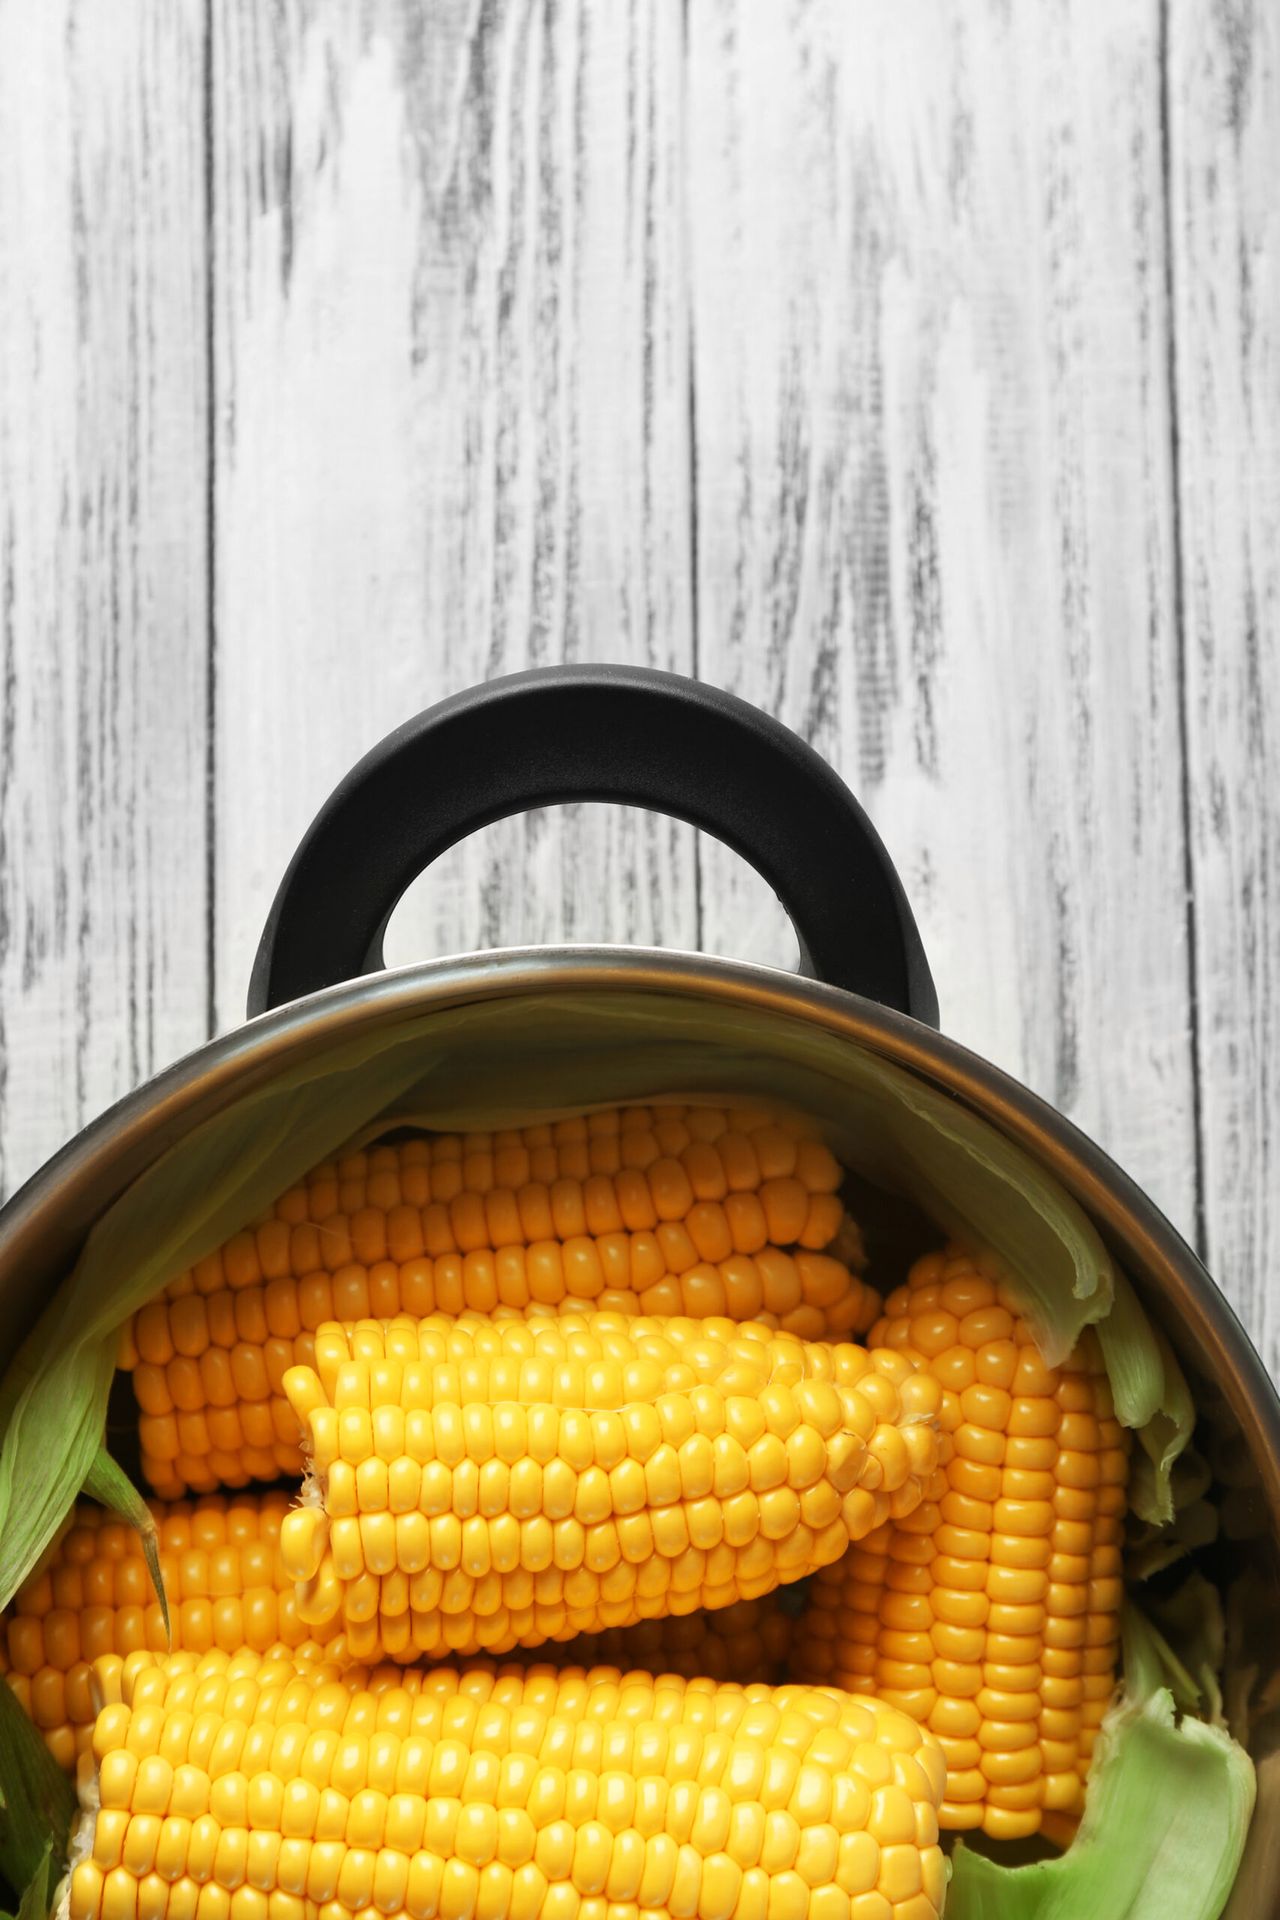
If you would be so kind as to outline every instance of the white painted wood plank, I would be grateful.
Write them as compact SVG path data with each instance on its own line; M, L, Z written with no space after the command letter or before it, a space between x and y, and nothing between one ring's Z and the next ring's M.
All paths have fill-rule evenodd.
M238 1019L257 934L287 857L332 784L386 731L435 699L490 675L560 659L614 658L687 668L691 660L687 325L681 154L681 13L676 0L614 8L442 5L429 20L408 0L361 8L288 5L270 10L215 0L217 355L217 1001L221 1025ZM391 958L566 935L694 943L693 837L688 830L588 809L574 822L551 816L494 827L413 892L391 933Z
M207 1006L205 812L205 297L202 142L203 32L199 0L156 0L126 8L50 4L0 6L0 1186L9 1191L98 1110L204 1036Z
M1235 5L1170 12L1168 93L1173 277L1176 319L1183 606L1186 636L1189 762L1209 1262L1273 1371L1280 1378L1280 817L1276 794L1280 751L1280 342L1280 20L1274 7Z
M946 1029L1030 1082L1108 1146L1187 1231L1195 1227L1196 1191L1174 594L1157 16L1154 0L1045 8L826 0L805 9L691 0L690 96L700 672L777 710L834 761L869 807L902 869L935 967ZM758 892L708 893L706 944L780 957L775 921L760 922Z

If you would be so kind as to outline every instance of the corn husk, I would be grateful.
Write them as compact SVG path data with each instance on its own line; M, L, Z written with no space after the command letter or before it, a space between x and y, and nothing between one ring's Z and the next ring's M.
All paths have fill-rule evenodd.
M52 1842L45 1845L39 1865L28 1881L19 1901L15 1912L0 1914L0 1920L43 1920L50 1910L57 1877Z
M73 1785L56 1761L7 1684L0 1679L0 1878L21 1895L20 1914L43 1914L47 1909L53 1881L60 1875L76 1803Z
M112 1512L138 1535L150 1579L161 1609L167 1643L171 1641L171 1624L167 1596L162 1575L158 1531L154 1516L143 1498L123 1470L103 1446L98 1448L84 1481L82 1491L92 1499Z

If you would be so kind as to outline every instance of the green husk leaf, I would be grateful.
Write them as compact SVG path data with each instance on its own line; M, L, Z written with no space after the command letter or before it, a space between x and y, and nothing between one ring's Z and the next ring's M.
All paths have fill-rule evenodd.
M1160 1365L1098 1235L1077 1204L1030 1156L960 1104L877 1057L855 1039L766 1008L713 1004L677 990L586 988L519 993L387 1022L281 1072L267 1060L226 1108L170 1146L105 1212L0 1384L0 1606L37 1563L89 1474L100 1446L120 1326L139 1305L255 1216L309 1168L383 1116L411 1113L426 1125L450 1131L528 1124L603 1104L653 1099L765 1098L811 1114L845 1164L884 1188L908 1195L954 1237L997 1255L1027 1302L1025 1310L1051 1361L1065 1357L1085 1327L1122 1308L1122 1335L1109 1342L1108 1367L1117 1370L1122 1419L1150 1408L1153 1512L1168 1507L1167 1475L1190 1426L1190 1404L1169 1361Z
M1133 1605L1125 1605L1122 1612L1122 1663L1126 1693L1133 1700L1147 1702L1163 1688L1168 1690L1178 1713L1195 1713L1201 1704L1201 1689L1186 1663L1148 1617Z
M54 1884L54 1867L52 1842L46 1845L41 1862L23 1892L15 1915L0 1915L0 1920L45 1920L52 1908Z
M142 1496L104 1447L99 1447L83 1485L83 1491L134 1529L138 1534L151 1581L162 1612L167 1640L171 1643L171 1623L159 1552L158 1531L153 1515Z
M1126 1633L1133 1634L1132 1620L1140 1621L1164 1648L1176 1649L1179 1666L1193 1678L1200 1716L1219 1726L1224 1725L1221 1680L1226 1654L1226 1628L1221 1593L1197 1570L1192 1571L1174 1593L1158 1599L1149 1596L1141 1613L1131 1607L1126 1609Z
M23 1895L22 1914L28 1912L27 1895L39 1876L61 1872L76 1805L74 1787L47 1749L44 1741L7 1684L0 1680L0 1876Z
M1058 1858L1014 1868L1001 1866L963 1844L955 1848L947 1920L1127 1920L1219 1920L1239 1870L1256 1796L1255 1767L1246 1752L1220 1727L1191 1716L1200 1690L1169 1642L1133 1609L1125 1610L1125 1694L1103 1722L1090 1775L1085 1814L1072 1845ZM1179 1699L1188 1710L1178 1718Z
M1112 1310L1098 1326L1098 1335L1113 1394L1117 1419L1136 1432L1152 1470L1134 1481L1130 1493L1131 1505L1139 1517L1160 1527L1175 1517L1170 1474L1188 1442L1194 1425L1194 1408L1187 1383L1164 1335L1148 1321L1127 1278L1117 1272Z
M41 1373L31 1379L27 1406L19 1400L0 1449L0 1606L7 1605L18 1585L37 1562L80 1492L102 1441L106 1402L113 1365L113 1351L108 1346L51 1353Z
M1184 1509L1175 1508L1174 1520L1164 1529L1154 1528L1125 1551L1125 1572L1129 1579L1143 1583L1188 1557L1192 1553L1213 1545L1220 1535L1220 1518L1218 1510L1210 1499L1200 1499Z
M1212 1474L1205 1457L1192 1445L1181 1454L1168 1477L1168 1496L1172 1506L1172 1518L1163 1524L1149 1520L1130 1525L1125 1547L1125 1573L1130 1582L1145 1582L1196 1551L1212 1544L1220 1536L1221 1524L1219 1509L1211 1496ZM1159 1506L1157 1469L1146 1451L1136 1451L1131 1462L1129 1497L1134 1516L1150 1513Z

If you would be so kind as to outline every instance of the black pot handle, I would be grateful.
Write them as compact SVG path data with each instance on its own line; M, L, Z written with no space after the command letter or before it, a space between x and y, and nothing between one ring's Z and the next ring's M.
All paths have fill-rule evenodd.
M434 705L387 737L348 774L313 821L277 891L256 957L248 999L249 1015L383 966L382 941L390 915L411 881L455 842L495 820L534 807L571 801L606 801L643 807L683 819L719 838L747 860L773 888L796 928L804 973L937 1025L937 996L911 910L887 852L861 807L824 759L781 723L725 691L665 672L616 665L541 668L492 681Z

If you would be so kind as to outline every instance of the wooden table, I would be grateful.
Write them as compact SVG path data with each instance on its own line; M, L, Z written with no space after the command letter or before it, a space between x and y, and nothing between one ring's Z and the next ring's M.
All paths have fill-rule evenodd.
M368 0L1 0L0 51L0 1170L11 1188L108 1100L239 1016L256 934L288 853L332 783L383 731L452 688L533 662L614 657L691 671L769 706L829 755L873 812L917 904L950 1031L1029 1081L1105 1143L1202 1249L1274 1369L1280 1369L1280 668L1280 11L1260 0L954 0L560 0ZM591 808L491 828L416 888L393 928L393 958L548 937L638 940L785 961L791 936L763 885L685 828Z

